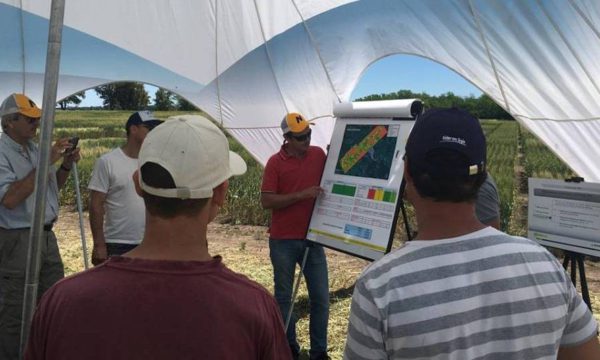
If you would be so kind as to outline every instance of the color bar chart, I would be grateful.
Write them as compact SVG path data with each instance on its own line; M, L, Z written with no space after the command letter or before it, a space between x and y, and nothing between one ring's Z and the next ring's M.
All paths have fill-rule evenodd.
M371 200L387 202L391 203L395 203L397 194L395 192L378 188L369 188L367 198Z

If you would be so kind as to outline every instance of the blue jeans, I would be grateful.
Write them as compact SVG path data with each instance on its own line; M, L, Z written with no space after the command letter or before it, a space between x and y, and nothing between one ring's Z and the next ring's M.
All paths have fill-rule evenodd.
M286 240L269 239L270 256L274 271L274 284L275 298L279 306L284 322L286 321L290 307L293 289L296 264L301 265L306 247L310 247L303 274L307 285L310 307L310 354L319 354L327 351L327 332L329 312L329 291L327 263L323 247L303 240ZM301 349L296 338L296 326L297 316L293 313L286 333L290 347L295 353Z

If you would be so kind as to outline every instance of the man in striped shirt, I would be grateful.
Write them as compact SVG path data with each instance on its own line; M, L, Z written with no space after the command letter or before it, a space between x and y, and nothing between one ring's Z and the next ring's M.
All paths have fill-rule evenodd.
M466 112L456 109L435 109L427 112L417 121L407 141L405 160L406 197L414 206L419 226L418 237L368 267L357 281L352 302L345 359L557 359L600 359L600 346L597 339L597 323L569 280L559 262L541 246L527 239L507 235L478 221L473 206L479 188L486 178L486 151L485 138L477 119Z

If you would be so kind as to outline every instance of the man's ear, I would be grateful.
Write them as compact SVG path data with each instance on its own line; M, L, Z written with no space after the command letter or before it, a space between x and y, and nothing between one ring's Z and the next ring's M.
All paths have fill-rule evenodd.
M413 182L413 180L409 170L408 161L409 161L407 157L404 158L403 168L404 166L403 173L404 179L408 182Z
M228 186L229 185L228 180L226 180L213 189L213 192L212 203L220 207L222 207L225 203Z
M135 189L137 194L141 197L143 196L143 191L140 186L139 181L139 170L135 170L135 171L132 176L132 181L133 179Z

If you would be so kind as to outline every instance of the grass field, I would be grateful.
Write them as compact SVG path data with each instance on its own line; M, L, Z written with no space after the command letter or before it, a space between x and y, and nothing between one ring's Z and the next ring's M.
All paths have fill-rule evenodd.
M520 182L530 176L560 179L574 175L565 165L539 141L513 121L483 120L482 124L488 143L488 169L498 185L501 202L501 221L503 230L509 229L516 196L525 190ZM57 111L55 130L55 137L79 136L82 158L78 167L83 204L87 204L87 193L86 188L96 158L113 148L122 145L125 140L124 123L131 112L115 111ZM258 203L260 182L262 177L262 169L236 141L230 138L230 147L235 151L241 153L248 164L248 171L244 176L231 179L229 200L225 208L224 221L234 224L259 225L268 225L269 214L260 208ZM61 194L61 205L76 204L72 177ZM178 112L156 112L157 117L165 119ZM518 232L522 234L522 229L517 227Z
M228 202L217 224L213 224L209 229L209 243L211 254L221 254L227 266L248 276L272 291L272 270L268 255L267 235L264 226L269 222L269 214L260 208L258 198L263 169L231 138L231 149L242 153L250 168L245 176L231 179ZM501 202L501 220L503 228L513 234L523 235L526 230L526 177L531 176L562 179L574 174L542 144L515 122L490 120L484 120L482 125L487 137L489 170L498 185ZM95 159L100 155L125 142L124 123L130 113L113 111L58 111L55 132L57 136L79 136L82 156L79 166L80 185L85 205L87 202L87 185ZM350 301L354 283L358 275L368 262L328 250L328 256L331 298L331 308L329 332L330 354L333 359L341 359L345 340ZM57 229L60 246L67 274L71 274L83 270L77 213L63 210ZM302 285L298 298L298 308L301 314L298 329L299 340L306 347L308 343L308 301L306 288ZM61 204L68 209L74 209L75 197L72 177L61 195ZM406 237L400 220L395 234L399 241ZM600 305L599 292L592 292L592 302L597 310ZM600 273L599 264L590 264L589 271ZM155 112L160 119L176 113ZM87 229L87 240L90 248L92 237ZM590 276L588 281L597 281Z

